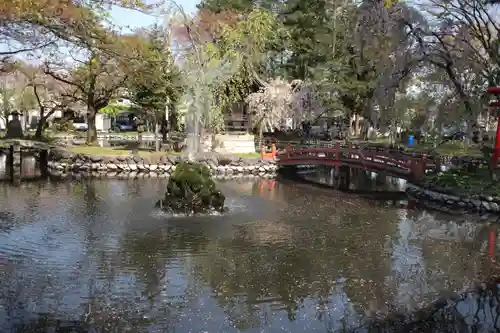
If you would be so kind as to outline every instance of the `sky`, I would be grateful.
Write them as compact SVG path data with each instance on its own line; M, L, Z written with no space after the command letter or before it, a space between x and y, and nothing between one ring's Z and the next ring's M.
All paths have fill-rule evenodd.
M125 30L133 30L137 28L149 26L157 22L162 24L162 18L143 14L137 11L125 9L124 8L114 7L111 11L111 18L114 23ZM196 5L201 1L197 0L180 0L178 2L186 13L194 13L196 10ZM0 43L0 52L5 52L10 50L9 46L5 43ZM25 54L21 54L17 56L17 57L26 61L30 62L30 59L25 58Z
M116 25L133 30L137 28L144 27L151 25L157 22L159 23L163 23L161 18L146 15L139 12L122 8L116 7L112 9L111 14L112 19ZM199 0L183 0L179 2L182 7L186 13L194 13L196 9L196 6L199 2Z

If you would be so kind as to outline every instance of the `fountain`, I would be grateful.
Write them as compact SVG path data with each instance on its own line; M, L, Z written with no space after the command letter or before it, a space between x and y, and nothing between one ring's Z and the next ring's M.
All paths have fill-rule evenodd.
M199 131L201 118L200 111L195 105L190 105L187 113L185 116L185 129L187 134L186 143L186 152L189 160L192 161L194 160L197 153L199 152L200 130Z
M223 212L225 197L216 187L209 170L205 165L197 162L198 155L201 151L201 135L203 128L211 128L214 118L212 113L214 101L212 86L216 83L224 82L232 76L238 68L238 58L233 56L223 59L215 63L207 50L203 47L194 47L192 55L187 57L184 66L186 88L184 98L184 105L188 107L185 117L185 128L187 135L187 162L183 162L177 165L175 170L170 177L164 199L159 201L156 206L171 213L193 214L215 212Z
M187 215L216 212L222 213L224 210L224 205L225 197L216 187L215 183L207 166L197 162L196 158L200 150L200 130L203 110L204 100L198 91L193 94L195 97L193 101L189 106L185 119L185 123L187 135L187 160L176 165L176 168L170 177L164 199L158 201L156 207L173 214L183 214Z
M198 99L194 102L188 109L185 119L186 130L188 135L187 140L187 161L177 164L175 170L170 177L164 199L158 201L156 207L173 214L183 214L187 215L216 212L222 213L224 209L225 196L217 189L210 172L207 166L196 161L196 157L200 150L200 133L202 108L199 105L203 103L197 103Z
M173 214L183 214L190 215L204 213L217 212L222 213L224 209L225 196L218 190L211 176L210 171L205 165L198 163L186 162L182 162L177 165L175 170L170 177L164 199L157 202L156 207Z

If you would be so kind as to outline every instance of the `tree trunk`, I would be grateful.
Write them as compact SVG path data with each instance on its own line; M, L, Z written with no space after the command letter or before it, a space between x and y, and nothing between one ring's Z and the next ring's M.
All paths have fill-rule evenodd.
M169 130L172 132L179 132L178 113L176 109L172 107L169 111L170 112L168 122L169 120Z
M445 70L453 84L457 93L458 94L460 99L466 110L468 116L472 116L473 114L473 108L469 97L465 91L465 90L462 84L458 79L455 74L450 63L446 65Z
M359 137L361 131L360 128L360 123L359 114L355 112L352 115L350 118L350 126L349 124L350 130L350 136L353 137Z
M97 140L96 118L97 111L95 107L91 105L87 106L87 119L88 127L86 143L90 145L95 143Z
M260 151L263 141L264 122L264 118L263 117L258 121L257 121L254 128L255 128L255 133L257 134L258 142L258 148L257 146L258 151Z
M158 119L156 119L155 126L155 148L156 152L159 152L160 150L160 124Z
M46 118L44 117L40 117L40 120L39 120L37 125L35 134L35 138L40 139L42 136L44 128L46 122Z
M361 133L360 120L360 116L361 115L357 114L355 116L355 136L358 137L359 137Z
M45 106L44 108L41 104L40 107L39 114L40 118L38 122L35 134L35 138L41 138L42 136L45 124L48 117L48 116L45 115Z
M23 121L23 132L26 133L28 129L28 119L27 121L28 115L27 110L23 109L22 111Z

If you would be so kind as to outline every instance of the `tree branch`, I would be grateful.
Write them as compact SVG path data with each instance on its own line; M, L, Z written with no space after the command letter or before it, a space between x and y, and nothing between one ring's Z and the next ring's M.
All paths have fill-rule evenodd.
M47 64L46 67L44 69L44 74L51 76L54 79L65 84L76 87L77 88L83 93L85 92L85 87L81 84L75 82L64 78L56 74L52 71L50 69Z

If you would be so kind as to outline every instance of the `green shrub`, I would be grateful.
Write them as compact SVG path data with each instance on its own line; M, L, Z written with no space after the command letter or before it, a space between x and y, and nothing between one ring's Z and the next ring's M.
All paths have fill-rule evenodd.
M73 128L73 123L71 120L62 118L64 119L56 121L52 123L52 127L51 129L56 132L68 132L73 131L74 127Z

